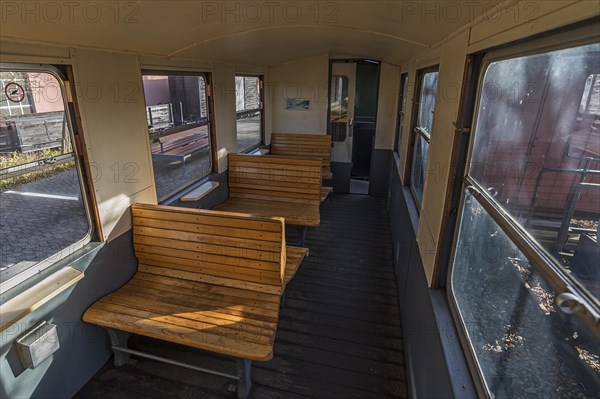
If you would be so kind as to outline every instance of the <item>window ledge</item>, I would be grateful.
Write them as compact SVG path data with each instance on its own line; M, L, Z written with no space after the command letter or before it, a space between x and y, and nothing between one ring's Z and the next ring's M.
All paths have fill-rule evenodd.
M16 322L37 309L57 296L71 286L84 277L84 272L69 266L59 270L23 292L4 303L0 305L0 332L5 330Z
M219 183L214 181L207 181L185 195L180 198L179 201L186 202L192 202L197 201L204 197L214 190L219 187Z

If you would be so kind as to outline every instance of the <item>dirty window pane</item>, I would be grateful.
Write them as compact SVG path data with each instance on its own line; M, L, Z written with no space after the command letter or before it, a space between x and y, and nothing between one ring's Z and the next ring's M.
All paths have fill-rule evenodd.
M262 143L262 121L261 98L260 81L259 77L249 77L235 76L236 90L236 110L237 132L238 152L244 152L250 149L254 148Z
M417 118L417 125L415 131L415 143L412 163L410 184L418 207L421 205L427 172L427 167L429 144L432 127L435 98L437 90L438 72L436 71L423 73L421 80L421 89L419 99L419 106Z
M419 103L418 126L429 134L431 135L436 93L437 89L438 75L438 71L425 73L423 76L420 98Z
M204 76L162 75L148 75L143 75L143 82L146 110L156 189L159 201L163 200L209 174L212 170L209 129L209 110L206 91L206 81Z
M88 238L89 225L73 150L71 131L65 110L61 85L54 75L44 72L30 72L0 69L0 250L0 282L5 282L14 276L34 265L53 263L69 255L82 246Z
M529 260L518 249L479 203L469 195L465 200L451 279L452 291L471 347L492 397L501 398L594 398L600 390L600 344L573 315L566 315L555 307L555 293L530 264Z
M331 77L330 98L331 104L330 102L329 130L332 136L332 141L339 142L345 141L347 135L348 119L348 96L349 80L347 76L335 75Z
M600 276L598 234L598 221L600 217L600 62L600 43L492 62L485 73L477 118L470 173L555 259L568 275L586 287L596 298L600 298Z

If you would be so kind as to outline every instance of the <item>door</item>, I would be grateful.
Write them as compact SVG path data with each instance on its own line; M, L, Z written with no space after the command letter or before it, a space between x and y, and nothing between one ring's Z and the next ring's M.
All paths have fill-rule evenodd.
M333 63L331 70L330 103L330 110L329 123L333 146L331 156L331 162L349 164L352 162L353 132L354 110L356 87L356 63Z

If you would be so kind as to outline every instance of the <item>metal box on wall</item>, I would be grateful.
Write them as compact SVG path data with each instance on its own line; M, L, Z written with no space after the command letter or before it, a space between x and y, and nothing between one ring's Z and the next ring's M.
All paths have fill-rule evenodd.
M35 368L60 348L56 326L52 324L43 321L16 341L17 348L24 367L29 368Z

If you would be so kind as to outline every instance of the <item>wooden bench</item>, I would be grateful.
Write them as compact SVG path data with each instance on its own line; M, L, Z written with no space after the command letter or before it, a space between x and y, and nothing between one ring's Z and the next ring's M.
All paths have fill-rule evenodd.
M333 176L330 169L332 141L330 135L272 133L271 140L271 154L277 156L288 156L297 158L312 159L322 159L322 180L331 180ZM321 186L321 201L324 201L333 190L333 187Z
M180 159L185 163L185 162L193 153L208 147L209 143L209 139L207 135L199 135L195 134L168 141L163 137L158 139L160 146L155 146L152 150L153 156L164 157L168 157Z
M272 358L280 304L285 286L293 276L308 249L286 246L284 219L279 217L264 217L217 211L137 204L132 207L133 223L133 244L139 267L133 278L117 291L100 299L84 313L83 320L106 328L110 337L116 366L124 365L131 354L186 367L194 370L230 378L238 381L238 397L245 398L250 390L251 384L250 376L251 360L264 361ZM237 374L229 374L183 363L127 348L127 339L130 334L137 334L230 356L236 358Z
M332 145L331 136L318 134L300 134L272 133L271 138L271 154L277 156L291 156L299 158L314 159L322 159L322 179L329 180L333 178L331 170L331 149Z
M279 216L285 218L286 224L298 226L300 235L300 246L304 245L307 227L316 227L320 225L321 179L321 161L283 157L228 154L228 179L229 197L227 201L214 209L264 216Z

